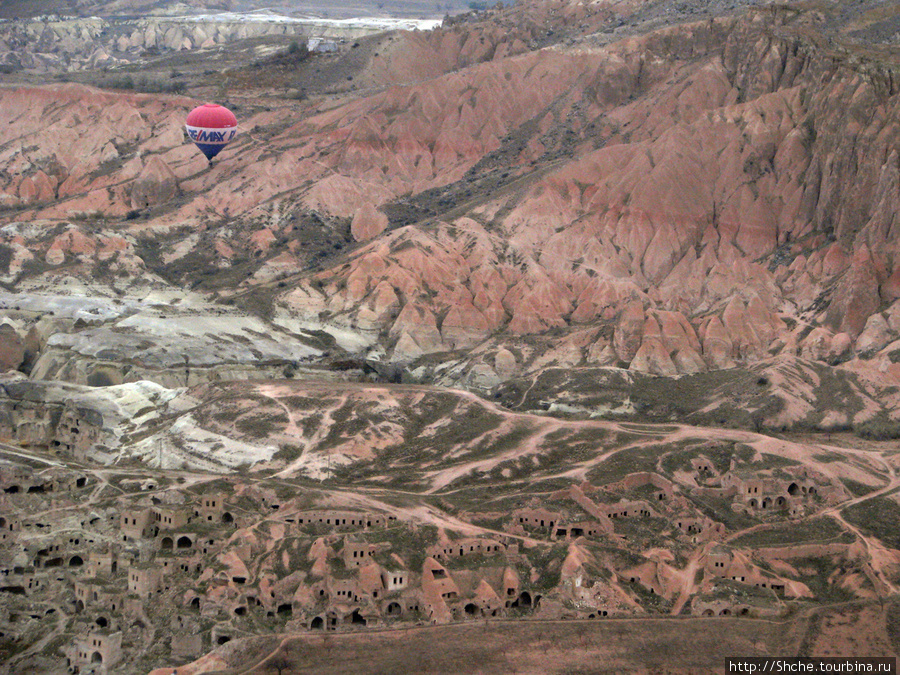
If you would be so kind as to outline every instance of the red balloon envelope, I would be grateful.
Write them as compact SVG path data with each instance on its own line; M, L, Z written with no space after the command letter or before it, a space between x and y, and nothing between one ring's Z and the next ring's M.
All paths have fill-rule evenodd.
M208 103L196 108L189 113L186 122L186 128L188 135L209 160L219 153L237 134L237 121L235 115L225 107L216 104Z

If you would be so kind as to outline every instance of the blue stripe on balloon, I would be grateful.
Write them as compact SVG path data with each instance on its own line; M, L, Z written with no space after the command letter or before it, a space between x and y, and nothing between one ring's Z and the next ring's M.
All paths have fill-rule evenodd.
M196 143L197 146L203 153L207 158L207 159L211 159L221 151L225 146L224 144L216 144L200 143Z

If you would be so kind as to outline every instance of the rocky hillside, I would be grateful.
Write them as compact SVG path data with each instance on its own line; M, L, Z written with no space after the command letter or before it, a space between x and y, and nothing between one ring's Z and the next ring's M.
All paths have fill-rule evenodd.
M0 378L0 436L13 438L19 449L0 444L0 490L5 506L0 552L7 614L1 617L0 656L16 672L64 673L63 656L79 668L100 658L123 672L171 674L173 662L180 673L218 672L284 657L312 672L327 672L313 657L329 650L321 636L366 645L383 631L429 624L433 646L469 623L485 631L469 648L482 649L499 633L516 634L538 621L543 631L582 632L585 641L559 655L542 672L566 672L591 660L609 630L628 643L649 640L655 650L670 650L691 634L714 635L726 625L735 645L750 644L754 654L850 651L861 646L877 654L894 654L900 558L896 521L896 445L842 437L823 443L780 439L745 431L670 425L570 420L512 412L467 393L420 386L301 381L225 382L174 390L147 382L95 388L16 377ZM716 645L699 638L696 649L671 655L678 672L711 671L722 657ZM490 651L489 672L507 672L528 650L520 644ZM865 637L854 642L832 623L807 626L798 616L841 615ZM641 672L646 655L637 651L622 662L626 672ZM378 658L403 659L402 653L389 648ZM287 634L302 647L288 650ZM362 672L382 672L370 663Z
M723 633L731 654L898 654L900 365L900 72L897 1L803 3L528 0L449 17L435 30L351 33L316 54L301 49L294 23L209 23L131 15L158 3L59 3L55 11L80 18L0 22L0 352L0 670L51 673L102 666L110 672L333 671L337 643L351 672L449 672L447 653L466 653L487 672L575 672L606 663L628 672L711 672L720 667ZM206 99L226 104L239 118L238 137L209 165L182 131L186 113ZM364 629L405 627L404 639L433 644L413 666L405 647L365 651L399 634ZM4 11L26 15L34 3L4 3ZM203 7L247 12L243 2Z
M0 272L13 287L46 287L63 270L106 288L146 283L151 269L160 284L200 286L293 330L324 330L355 356L399 364L413 379L489 389L511 377L530 377L549 367L615 367L668 377L798 357L890 384L897 375L900 274L895 262L899 171L897 67L887 44L863 44L853 36L878 37L885 25L873 9L848 20L836 10L766 7L661 28L652 3L618 14L611 8L536 3L470 16L431 33L390 35L298 67L295 92L314 71L330 72L337 98L271 98L263 108L236 69L227 95L241 117L242 135L213 169L206 171L194 148L184 143L179 122L195 101L168 96L107 93L76 86L5 88L2 95L5 221Z
M295 15L322 16L336 18L345 18L378 16L414 18L440 17L446 14L455 14L469 9L468 2L453 0L435 3L424 0L357 0L353 2L330 3L324 0L274 0L263 2L254 0L6 0L0 8L0 19L24 19L52 15L84 18L90 16L132 16L142 14L165 15L178 15L190 13L231 11L236 12L249 12L264 9L271 9Z

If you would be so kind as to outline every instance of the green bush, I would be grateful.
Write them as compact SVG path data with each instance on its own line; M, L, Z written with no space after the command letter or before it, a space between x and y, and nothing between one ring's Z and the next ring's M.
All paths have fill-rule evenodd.
M854 426L854 433L862 438L879 441L888 440L894 440L900 438L900 421L881 418L875 418Z

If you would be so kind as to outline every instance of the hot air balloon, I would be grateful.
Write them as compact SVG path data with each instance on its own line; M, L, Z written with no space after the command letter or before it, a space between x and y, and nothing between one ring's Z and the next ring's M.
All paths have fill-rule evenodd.
M186 130L191 139L204 154L210 162L237 134L237 121L235 115L225 107L210 102L193 109L186 118Z

